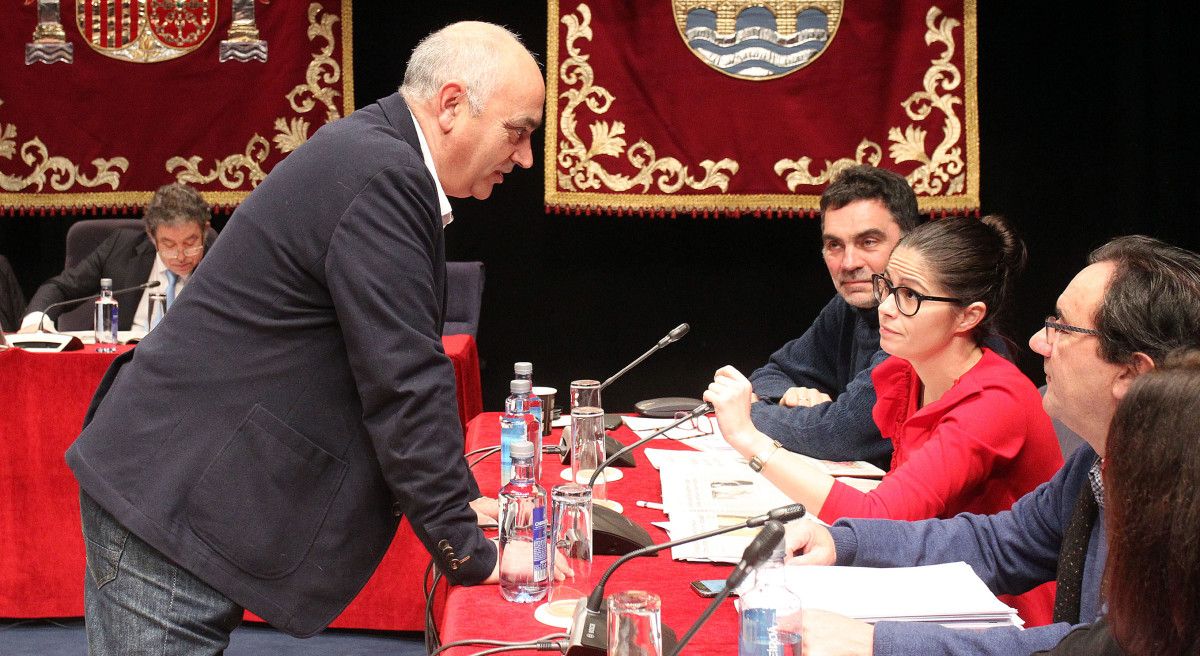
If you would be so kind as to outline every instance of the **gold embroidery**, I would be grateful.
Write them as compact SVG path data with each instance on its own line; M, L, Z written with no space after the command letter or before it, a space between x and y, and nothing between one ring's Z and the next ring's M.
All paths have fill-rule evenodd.
M244 153L231 155L217 161L215 168L208 173L200 172L199 167L201 160L200 156L193 156L187 159L177 156L169 159L166 164L167 171L174 173L177 181L185 183L203 184L218 180L225 188L234 189L240 187L245 183L247 175L241 169L246 169L249 173L249 178L252 188L264 179L266 174L261 165L270 153L270 144L261 135L255 134L248 143Z
M644 193L653 183L662 193L675 193L685 186L697 190L715 188L726 192L730 176L737 173L739 163L726 157L719 161L703 160L698 164L704 171L703 177L697 178L689 173L688 167L673 157L658 157L654 147L641 138L626 150L625 127L622 121L596 121L590 124L591 145L587 146L576 134L577 125L576 108L583 103L596 115L605 114L616 98L606 89L594 84L594 71L588 63L589 56L582 54L575 42L580 39L592 40L591 11L587 4L578 5L579 17L569 14L562 17L561 22L567 26L566 49L570 57L561 65L559 76L566 85L578 85L578 89L569 87L559 96L548 96L548 101L556 104L558 97L567 98L567 103L560 116L561 134L566 141L559 144L557 179L559 188L571 191L605 188L615 191L625 191L639 186ZM618 157L623 153L637 172L634 176L608 172L598 157Z
M931 195L963 193L966 185L962 148L956 145L962 136L962 125L954 110L954 105L963 103L962 98L948 93L939 95L939 89L949 92L963 85L959 69L950 62L956 48L952 32L961 23L955 19L943 16L939 7L931 7L926 16L926 43L932 46L936 43L945 44L942 56L933 60L923 79L924 90L914 93L901 103L910 119L921 122L930 117L935 108L944 115L942 140L930 155L925 150L926 129L914 124L890 128L888 153L894 163L914 161L921 165L906 177L916 193ZM859 145L854 159L844 158L832 162L825 160L825 170L815 176L808 171L812 158L805 156L797 160L781 159L773 167L777 175L784 175L789 189L794 192L800 185L818 185L826 183L847 166L864 163L877 166L881 160L881 150L879 145L864 138Z
M306 34L311 42L319 37L326 40L326 44L313 58L306 71L306 84L296 86L287 96L293 110L299 113L308 113L315 105L313 98L326 106L326 123L332 122L340 118L335 99L339 94L333 87L323 88L320 83L335 84L341 77L341 67L332 57L336 42L333 35L332 25L338 21L338 16L327 14L317 20L321 8L319 4L311 3L308 10L309 26Z
M794 191L801 185L822 185L828 182L844 169L857 164L867 164L877 167L881 160L882 152L879 145L866 139L862 139L856 151L855 159L843 158L831 162L825 159L825 168L820 174L814 175L809 172L812 159L806 155L797 160L782 159L775 163L774 170L777 175L783 175L785 171L790 171L785 177L789 190Z
M289 153L304 143L307 139L308 122L300 117L293 117L290 122L281 117L276 119L274 125L277 133L272 139L279 151L283 153Z
M81 172L79 166L62 156L51 156L45 144L36 136L20 146L20 159L33 169L25 176L0 173L0 189L11 192L20 191L33 186L36 192L41 192L47 183L56 191L64 191L76 185L86 188L91 188L106 185L115 190L119 186L121 174L128 169L129 162L125 157L98 158L91 161L97 173L91 178ZM17 151L16 144L17 130L13 124L0 124L0 157L11 160Z
M558 184L563 157L561 150L573 145L559 133L559 75L553 74L565 67L565 56L560 54L561 33L559 0L548 0L547 43L547 91L544 196L547 207L574 212L595 209L602 211L693 212L739 213L744 212L815 213L818 207L820 183L813 183L814 192L677 194L641 193L636 192L616 193L603 189L591 191L570 191ZM917 195L921 212L958 212L979 207L979 146L976 55L977 41L976 0L963 0L961 47L962 85L958 102L963 102L964 116L960 123L962 158L966 164L946 182L939 196ZM790 182L789 172L815 180L826 177L851 161L883 162L883 148L877 143L885 135L879 134L875 141L866 138L860 142L853 160L848 157L824 163L826 168L817 174L810 173L812 159L780 160L776 165L776 174ZM600 96L594 95L588 101L606 104ZM941 156L936 148L929 159L932 163ZM953 27L944 23L940 26L948 31ZM798 180L792 190L805 183ZM943 164L945 173L951 168ZM940 60L949 61L948 54Z
M308 6L309 25L307 33L310 42L320 37L327 41L313 57L306 70L305 84L296 86L286 96L293 110L299 113L307 113L315 108L318 100L325 107L326 123L334 121L341 117L335 100L340 94L332 87L322 87L322 83L332 85L341 79L342 68L332 56L336 44L332 27L340 19L335 15L322 13L320 4L313 3ZM195 155L186 159L178 155L167 160L165 168L181 182L206 183L218 180L226 189L236 189L242 186L248 178L251 186L255 187L267 176L262 166L271 153L271 143L256 133L248 143L243 153L228 156L215 162L215 167L206 173L200 170L201 158ZM272 139L281 154L286 155L307 141L309 123L300 117L277 117L274 122L275 134Z

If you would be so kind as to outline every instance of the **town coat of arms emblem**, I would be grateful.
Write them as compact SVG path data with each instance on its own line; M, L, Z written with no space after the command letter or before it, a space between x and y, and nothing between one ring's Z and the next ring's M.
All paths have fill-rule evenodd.
M750 80L766 80L785 76L812 63L832 41L842 17L842 0L673 0L673 12L680 35L692 53L713 68L727 75Z
M216 24L218 0L76 0L76 24L85 41L95 50L106 56L121 60L146 63L168 60L183 56L200 46L212 33Z

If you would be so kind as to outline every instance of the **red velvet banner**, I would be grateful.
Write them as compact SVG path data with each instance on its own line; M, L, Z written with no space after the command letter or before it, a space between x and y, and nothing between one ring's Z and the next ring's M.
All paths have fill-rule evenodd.
M598 0L549 0L548 33L545 200L549 211L668 214L815 214L822 189L836 172L857 162L881 166L905 175L917 193L921 210L933 213L972 213L979 208L979 164L975 0Z
M147 2L136 0L7 0L0 26L0 214L40 214L62 212L137 213L158 186L178 180L199 188L209 202L226 211L242 201L278 162L324 124L353 111L351 0L187 0L179 2Z

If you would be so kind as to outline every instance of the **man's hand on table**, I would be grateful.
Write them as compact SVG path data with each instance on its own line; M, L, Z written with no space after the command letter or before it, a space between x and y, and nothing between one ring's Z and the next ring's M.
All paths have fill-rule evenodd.
M489 497L482 496L468 503L475 512L477 517L477 522L480 526L491 525L496 525L498 522L499 509L497 500Z
M778 405L788 407L809 407L832 401L830 396L814 388L800 387L793 387L788 389L778 401Z
M788 555L787 560L787 565L836 565L836 550L831 534L827 528L813 521L802 519L788 523L785 527L785 548Z
M510 570L517 573L532 571L532 544L528 542L518 542L509 542L506 548L513 556L505 566L506 574ZM552 575L554 581L561 581L573 576L574 572L565 565L566 557L554 558L554 571ZM492 538L491 541L497 549L497 559L492 573L481 583L486 584L498 584L501 562L499 556L498 538Z
M780 623L783 628L800 633L802 641L802 653L806 656L873 656L873 626L869 624L830 612L818 610L804 610L791 616L783 618Z

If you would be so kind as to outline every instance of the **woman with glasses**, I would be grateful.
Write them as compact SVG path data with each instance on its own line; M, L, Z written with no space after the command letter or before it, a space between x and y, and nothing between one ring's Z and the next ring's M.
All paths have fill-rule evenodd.
M884 272L872 278L880 320L880 347L892 356L878 366L871 375L878 397L872 413L883 437L895 445L890 472L872 490L835 480L754 428L750 418L750 382L732 366L720 369L703 397L714 405L723 437L758 471L824 522L846 517L905 519L947 518L962 512L989 514L1008 509L1014 501L1052 477L1063 462L1056 437L1036 388L1013 364L982 344L996 333L997 317L1025 260L1025 247L1000 216L964 217L937 220L918 226L898 243ZM1052 591L1039 589L1015 603L1028 624L1048 623L1052 609Z

